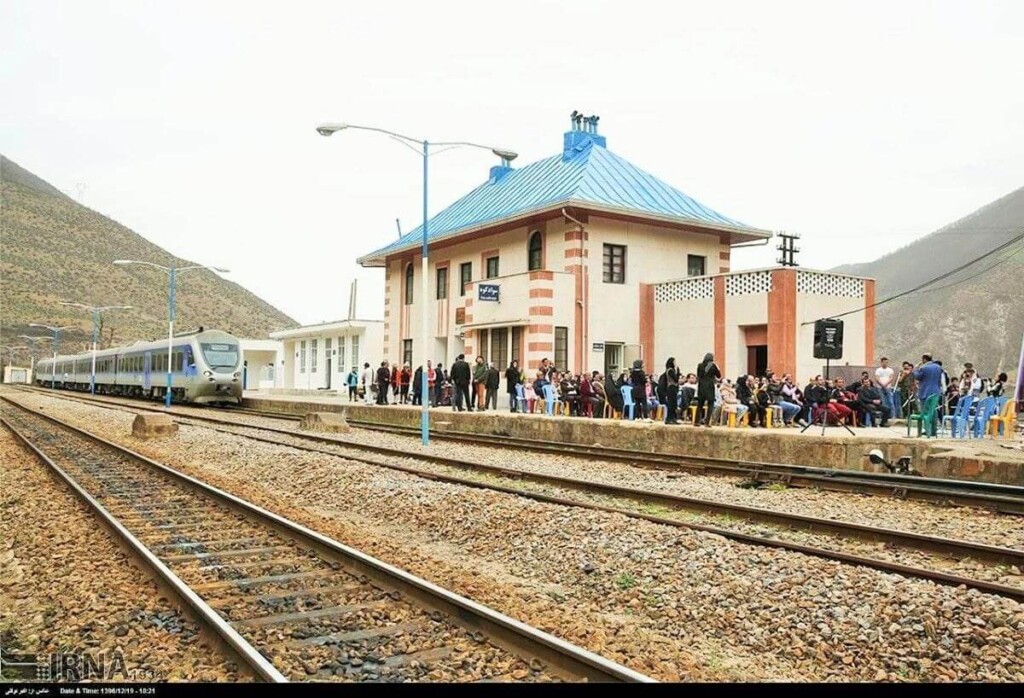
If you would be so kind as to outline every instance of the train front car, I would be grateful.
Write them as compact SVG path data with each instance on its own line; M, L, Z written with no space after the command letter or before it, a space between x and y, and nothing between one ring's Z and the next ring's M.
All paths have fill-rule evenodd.
M190 377L186 399L195 403L208 404L241 404L242 394L242 356L239 340L228 333L216 330L198 332L192 338L192 348L195 359L195 374Z

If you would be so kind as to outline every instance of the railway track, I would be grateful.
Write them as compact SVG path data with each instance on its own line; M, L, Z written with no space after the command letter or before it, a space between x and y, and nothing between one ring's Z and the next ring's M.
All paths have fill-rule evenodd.
M494 448L521 448L530 452L623 463L637 467L739 478L758 485L778 483L794 487L803 487L931 502L936 504L982 508L1005 514L1024 515L1024 487L971 481L909 476L773 463L734 461L699 456L651 453L643 454L627 450L578 444L568 445L510 436L431 430L431 438ZM32 388L35 392L86 402L96 402L161 413L164 409L107 398L93 398ZM351 426L369 430L413 436L419 434L419 428L380 424L358 420L348 420ZM242 408L226 408L224 412L294 422L301 420L299 416ZM187 408L195 411L183 415L198 418L194 413L203 408Z
M900 563L792 542L775 537L752 535L718 526L694 524L663 516L647 514L624 507L602 505L514 486L518 481L553 486L561 490L578 491L646 504L654 504L693 512L716 514L766 523L785 529L793 528L874 542L959 559L966 558L996 564L1024 566L1024 551L1015 549L920 534L687 497L661 492L637 489L455 459L354 442L337 437L266 426L241 423L211 415L179 412L176 417L181 420L191 420L209 428L267 443L330 455L452 484L495 490L552 503L614 512L667 525L718 534L739 542L784 549L955 586L964 586L1024 601L1024 589ZM484 480L443 474L436 471L395 462L395 458L420 460L449 468L466 471ZM383 461L328 449L326 445L387 456L389 460ZM242 429L268 432L273 438L233 430ZM304 443L283 443L281 436ZM117 405L130 412L140 407Z
M260 679L279 683L289 678L358 681L485 681L489 680L643 682L651 679L457 595L191 477L71 425L4 398L17 409L5 409L1 421L88 504L101 519L178 596L180 601Z

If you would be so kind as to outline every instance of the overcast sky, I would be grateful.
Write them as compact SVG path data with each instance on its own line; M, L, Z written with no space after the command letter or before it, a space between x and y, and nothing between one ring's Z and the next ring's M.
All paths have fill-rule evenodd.
M609 149L729 217L763 228L801 233L801 264L819 268L875 258L1024 185L1024 2L697 2L631 3L598 1L489 3L471 2L152 2L4 0L0 5L0 152L86 203L181 257L231 268L231 277L305 324L345 317L350 279L360 278L359 315L382 318L383 271L358 268L354 258L396 238L395 218L407 232L419 223L421 163L416 155L382 135L351 131L324 140L313 129L322 120L374 125L432 140L469 140L516 149L520 166L559 152L571 110L598 115ZM495 158L485 152L465 148L431 158L431 210L433 214L484 180ZM770 265L778 253L764 247L734 254L734 269Z

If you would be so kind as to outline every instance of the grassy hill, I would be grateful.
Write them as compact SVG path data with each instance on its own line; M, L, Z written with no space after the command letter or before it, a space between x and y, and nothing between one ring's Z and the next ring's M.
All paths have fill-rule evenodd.
M876 352L894 359L918 359L923 352L930 352L947 366L959 371L965 361L970 361L986 376L1000 371L1015 374L1024 328L1024 241L1019 241L959 272L922 290L877 307ZM1024 191L1023 187L892 253L872 262L838 267L835 271L877 278L877 296L879 300L921 284L938 275L952 270L1024 233Z
M104 317L103 346L166 336L168 280L164 272L141 266L114 266L111 261L122 258L185 266L195 263L175 257L135 232L78 203L38 177L0 155L0 344L25 345L18 335L41 333L27 324L35 322L56 326L74 325L76 329L65 332L65 348L79 350L91 337L91 317L83 310L57 305L62 300L98 305L130 304L133 309L113 311ZM237 284L203 269L181 275L176 282L176 327L184 330L202 326L221 329L242 337L264 337L271 330L295 326L297 322Z

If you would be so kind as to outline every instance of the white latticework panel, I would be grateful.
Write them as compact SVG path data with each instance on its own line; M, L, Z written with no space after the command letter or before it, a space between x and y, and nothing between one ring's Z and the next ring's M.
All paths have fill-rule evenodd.
M655 290L655 301L661 303L695 299L711 299L714 295L714 287L712 278L703 277L693 279L659 284Z
M818 273L813 272L799 271L797 278L797 292L802 293L827 296L837 296L858 298L863 297L865 293L864 280L852 277Z
M764 293L770 292L773 289L771 272L767 271L760 271L758 272L744 273L731 275L726 277L726 295L731 296Z

